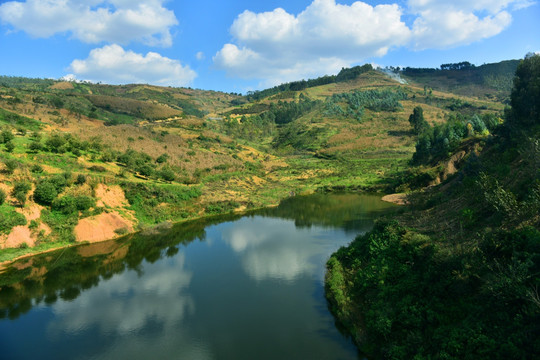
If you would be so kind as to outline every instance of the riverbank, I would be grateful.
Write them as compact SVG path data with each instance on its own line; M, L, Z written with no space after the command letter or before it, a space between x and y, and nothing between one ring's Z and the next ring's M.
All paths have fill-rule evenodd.
M4 249L0 250L0 253L4 252L29 251L26 253L18 256L16 255L11 259L0 262L0 274L15 262L33 257L39 255L64 249L73 248L90 244L101 243L116 240L145 232L151 232L155 229L161 229L165 226L170 228L174 225L223 216L231 213L231 211L213 214L205 214L195 217L184 219L170 220L154 225L144 225L143 227L133 231L117 235L110 238L103 238L91 241L83 241L75 243L67 243L63 242L57 243L47 243L47 249L39 249L39 246L34 248L20 248ZM255 211L267 208L277 207L280 203L276 203L261 207L248 209L244 207L233 210L233 213L237 215L243 215Z

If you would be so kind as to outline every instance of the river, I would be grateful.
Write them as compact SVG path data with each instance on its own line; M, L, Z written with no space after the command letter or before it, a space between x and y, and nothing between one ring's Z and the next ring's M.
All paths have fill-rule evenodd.
M21 260L0 275L0 358L5 359L356 359L360 356L351 341L337 330L333 316L329 313L324 295L325 264L330 254L373 226L374 218L393 210L396 206L380 201L379 196L348 194L316 195L289 198L278 207L243 215L232 215L163 227L113 241L74 247Z

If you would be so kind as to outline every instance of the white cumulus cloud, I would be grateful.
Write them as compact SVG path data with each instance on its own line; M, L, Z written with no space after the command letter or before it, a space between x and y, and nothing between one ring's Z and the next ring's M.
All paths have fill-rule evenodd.
M337 72L341 67L359 63L370 58L383 56L393 48L405 47L417 50L432 49L442 49L465 45L497 35L511 24L513 11L533 5L532 0L458 0L454 1L440 0L409 0L401 7L396 4L371 6L359 0L349 5L342 5L333 0L314 0L307 8L298 14L291 14L280 8L268 12L256 13L246 10L236 18L229 30L234 40L222 46L213 58L215 66L226 71L229 76L262 80L262 84L267 86L287 81ZM412 16L411 24L407 26L402 15Z
M163 6L164 0L141 0L137 1L125 0L27 0L25 1L9 1L0 5L0 19L2 23L10 25L13 29L23 31L34 37L46 38L59 33L71 34L72 37L87 43L94 43L107 42L125 44L135 41L154 46L172 46L171 27L179 24L173 11L167 9Z
M409 0L410 11L418 16L412 25L413 37L413 48L420 50L432 48L441 49L465 45L497 35L510 25L512 18L511 14L507 11L511 5L518 6L524 2L512 0L484 0L472 1L460 0L454 1L428 0Z
M104 82L112 84L143 83L166 86L187 86L194 80L197 75L188 65L184 66L177 60L171 59L154 52L149 52L145 55L125 50L117 44L113 44L92 50L87 59L81 60L74 60L71 64L69 70L79 78L96 82Z
M236 18L230 30L236 42L224 45L214 57L214 62L218 67L226 70L229 75L247 78L261 78L276 82L291 80L299 77L337 71L343 66L373 56L382 56L393 46L401 45L409 39L410 31L401 19L402 9L397 5L384 5L372 6L359 1L349 5L338 4L333 0L315 0L304 11L297 15L293 15L280 8L267 12L257 14L247 10Z

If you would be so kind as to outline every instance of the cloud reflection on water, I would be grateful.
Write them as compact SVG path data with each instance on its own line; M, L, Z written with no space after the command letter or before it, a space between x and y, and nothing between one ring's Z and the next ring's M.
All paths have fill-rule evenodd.
M181 323L185 316L195 312L195 303L191 295L187 293L193 276L192 272L185 269L185 254L181 253L170 259L152 264L143 264L144 275L139 277L135 271L129 271L106 280L102 280L99 287L90 288L84 295L70 302L59 301L52 306L55 317L47 329L47 335L56 339L69 335L83 335L95 328L104 336L110 336L116 339L110 346L99 350L99 359L137 358L151 358L158 353L164 354L166 349L171 349L171 354L192 359L207 359L212 358L207 346L191 338L188 329L183 329ZM146 333L148 328L157 328L151 335ZM125 357L128 353L134 355ZM180 347L182 352L178 353Z
M222 235L224 240L236 253L240 255L243 268L250 276L258 281L272 279L291 281L302 275L314 275L317 271L317 264L314 258L322 256L321 247L330 246L330 242L321 238L320 233L328 233L328 229L323 230L315 226L309 228L299 229L295 227L294 221L286 220L254 217L243 219L234 223L234 226L224 229Z

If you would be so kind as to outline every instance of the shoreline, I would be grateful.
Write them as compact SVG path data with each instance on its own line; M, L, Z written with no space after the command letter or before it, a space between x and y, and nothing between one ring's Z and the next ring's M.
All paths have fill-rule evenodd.
M117 240L126 237L134 235L143 231L149 231L160 227L167 223L172 226L192 221L196 221L208 218L217 217L233 213L239 215L247 214L247 213L259 210L277 207L281 201L289 197L284 198L280 199L279 203L274 203L265 206L229 212L216 214L207 214L187 219L182 219L177 221L173 220L167 220L161 223L146 226L135 231L124 234L111 238L95 241L86 241L52 248L40 251L31 252L0 263L0 275L11 265L16 262L24 259L43 254L69 248L92 244L101 243ZM380 193L372 192L375 194L381 195L381 200L399 205L405 205L409 203L400 203L393 201L395 195L407 196L404 194L396 194L384 195ZM297 196L302 196L302 194L298 194Z
M141 229L114 237L95 241L88 241L78 242L63 246L56 247L40 251L31 252L3 262L0 262L0 275L13 264L18 261L33 257L39 255L64 249L92 244L102 243L115 240L134 235L143 231L150 231L161 227L167 223L172 226L192 221L196 221L208 218L223 216L232 213L228 211L227 213L211 214L207 214L187 219L182 219L177 221L173 220L167 220L161 223L146 226ZM244 209L239 211L233 211L234 214L242 215L254 211L271 208L279 206L279 202L275 204L271 204L267 206L248 209ZM1 249L0 251L5 250L9 250L7 249Z

